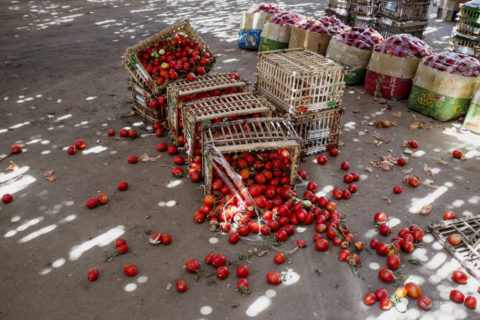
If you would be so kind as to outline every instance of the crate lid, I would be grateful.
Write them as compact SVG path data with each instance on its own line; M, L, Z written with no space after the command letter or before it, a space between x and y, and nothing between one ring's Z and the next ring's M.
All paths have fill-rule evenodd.
M204 75L198 77L193 81L189 81L186 79L180 80L172 83L168 86L168 90L173 90L180 96L213 90L223 89L235 87L240 87L251 84L247 80L241 79L233 79L230 77L230 73L219 73L215 74Z
M240 120L215 124L205 127L203 131L204 143L208 151L215 148L222 152L234 152L260 150L266 148L272 149L273 148L289 148L296 147L300 148L300 142L302 139L295 130L289 120L281 118L251 118L253 119ZM221 134L216 133L221 132Z
M185 103L183 108L185 116L188 120L195 122L210 120L232 116L266 112L273 111L274 107L264 98L258 96L250 92L244 92L202 99Z
M304 49L286 49L282 50L278 50L259 52L258 54L259 64L261 60L265 60L273 64L276 64L280 69L295 73L293 72L299 73L324 72L326 68L342 68L340 65L332 60L312 51Z

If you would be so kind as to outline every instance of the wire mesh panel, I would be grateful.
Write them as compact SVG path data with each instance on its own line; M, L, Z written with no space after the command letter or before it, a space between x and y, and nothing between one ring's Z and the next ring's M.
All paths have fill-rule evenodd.
M480 39L473 38L464 36L457 34L452 38L452 40L451 49L456 52L465 54L473 56L477 58L480 58Z
M244 93L234 94L211 98L208 98L186 103L183 108L184 116L184 125L186 140L186 150L189 162L191 165L194 155L203 155L203 127L216 123L231 121L244 118L257 117L270 117L275 109L265 98L259 97L252 93L246 92Z
M197 77L195 81L182 80L172 83L167 87L168 119L168 124L172 138L177 139L182 133L182 113L183 105L189 101L205 98L211 96L216 96L248 91L250 83L244 79L233 77L231 73L220 73Z
M151 76L139 61L137 54L142 51L155 45L160 42L165 40L169 37L179 33L185 34L190 40L194 40L197 44L205 46L208 52L212 52L200 36L196 32L190 24L189 20L185 20L162 31L134 46L127 49L124 55L123 67L127 70L135 81L141 86L150 90L157 95L164 91L168 83L168 81L161 85L157 85ZM216 57L212 54L211 62L204 67L207 73L213 66Z
M268 150L282 150L282 152L288 153L291 159L290 175L290 182L293 184L296 174L296 169L299 161L301 137L297 134L290 121L282 118L254 118L250 119L214 124L204 127L203 132L204 146L203 167L208 194L211 190L212 178L212 172L215 150L223 154L232 154L244 152L260 152Z
M309 155L324 151L331 147L337 146L339 141L340 131L340 125L341 115L344 109L338 108L321 111L313 114L294 116L291 120L294 127L297 132L302 138L302 154Z
M321 110L335 107L340 103L343 96L344 82L344 70L339 64L316 53L305 49L286 49L258 53L258 59L257 68L258 72L256 89L279 107L292 114L297 114Z
M443 221L439 223L432 224L429 228L432 233L444 247L448 251L457 259L465 269L473 275L476 279L480 280L480 216L451 220ZM461 234L462 242L456 246L451 245L448 241L448 237L453 233Z

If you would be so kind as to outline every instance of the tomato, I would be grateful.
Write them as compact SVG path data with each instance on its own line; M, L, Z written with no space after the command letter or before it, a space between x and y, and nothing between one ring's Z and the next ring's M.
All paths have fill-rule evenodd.
M376 239L372 239L370 242L370 247L373 249L377 248L378 244L380 244L380 242Z
M400 194L403 190L403 189L402 187L397 185L398 186L394 186L393 188L393 192L396 194Z
M249 221L247 225L248 225L250 232L255 233L255 234L259 232L259 227L257 223L253 221Z
M384 223L380 225L379 229L379 233L384 236L388 236L390 234L391 230L389 226L385 223Z
M468 278L467 274L462 271L458 270L457 270L453 272L452 277L452 278L456 283L463 284L467 283Z
M418 187L419 183L419 181L417 177L413 176L408 176L406 179L406 180L408 184L409 185L414 188Z
M130 264L126 264L125 266L124 264L124 273L128 276L132 276L136 275L137 271L137 269L135 265Z
M353 183L351 184L349 184L348 189L348 191L352 193L356 193L356 192L358 189L357 185ZM343 197L343 194L342 195Z
M457 233L452 233L447 239L450 244L454 246L459 245L462 241L461 235Z
M93 282L94 281L98 278L99 272L100 271L96 268L92 268L91 271L90 269L87 275L87 278L88 280Z
M332 239L336 237L337 235L338 234L336 229L332 227L328 227L330 228L327 228L327 232L326 235L328 239Z
M214 258L214 254L212 253L208 253L205 257L205 263L208 265L212 264L213 258Z
M115 241L115 246L118 247L122 245L126 245L126 241L125 240L121 238L117 238Z
M20 145L16 144L15 144L11 146L11 153L14 154L18 154L22 152L22 149ZM75 145L77 145L77 142L75 142ZM84 148L80 148L78 149L82 149ZM84 142L83 144L85 144Z
M262 235L269 235L270 233L270 227L266 225L262 225L260 228L260 233L261 231ZM269 221L273 221L275 220L271 220Z
M245 293L249 291L249 287L248 280L245 278L240 278L237 282L237 288L240 292Z
M270 229L272 231L277 231L280 227L280 225L278 221L274 220L269 220L267 223L267 225Z
M381 212L377 212L374 217L374 219L376 222L385 223L387 220L387 215L385 213Z
M286 257L284 253L280 252L277 252L274 257L274 262L277 264L282 264L285 260Z
M304 180L308 179L307 178L307 174L305 170L299 170L297 173L300 178Z
M230 232L228 239L228 241L232 244L236 244L239 240L240 236L239 233L235 232Z
M267 281L271 284L279 284L282 282L280 273L273 271L271 271L267 273L266 277Z
M404 227L405 228L401 228L398 232L398 236L403 238L406 234L410 234L410 232L408 228Z
M164 234L161 236L161 240L162 244L167 245L169 245L171 242L171 238L170 234Z
M128 250L129 250L127 245L121 245L117 247L117 253L119 254L123 254L128 252Z
M456 214L454 212L450 211L446 211L443 216L444 220L449 220L456 219Z
M339 237L334 237L336 238L332 239L332 243L336 246L340 246L342 242L341 238Z
M391 308L392 304L392 303L389 298L385 297L385 298L380 299L380 306L382 310L389 310Z
M223 279L227 278L229 274L229 270L227 266L221 265L223 266L219 266L216 271L217 276L219 279Z
M476 309L476 306L477 302L475 297L471 296L467 296L465 299L464 303L467 307L472 309Z
M177 165L183 165L185 164L185 160L183 156L177 155L175 156L174 157L174 163Z
M328 150L330 155L334 157L336 157L338 155L339 151L337 148L331 148Z
M352 174L348 173L344 175L343 179L345 183L352 183L354 179Z
M361 261L360 256L359 256L356 254L351 254L351 255L347 257L347 261L349 265L354 266L356 266L360 265Z
M414 239L415 242L421 242L423 239L424 233L422 229L418 228L414 230L413 229L412 235Z
M465 298L464 299L464 295L461 291L457 290L451 290L450 293L450 299L454 301L455 302L459 303L463 303Z
M463 155L462 151L455 149L457 150L453 150L452 153L453 157L457 159L461 159Z
M287 232L286 231L282 229L283 230L279 230L275 232L275 239L276 239L281 242L286 241L286 240L288 236Z
M401 245L402 246L402 250L407 253L409 253L413 252L414 248L414 246L413 242L408 241L404 241Z
M344 236L344 241L346 241L350 243L352 243L354 240L353 234L349 233L346 233Z
M408 292L406 288L404 287L398 287L395 292L395 297L397 297L399 299L405 298L407 296Z
M332 190L332 195L335 199L339 200L342 199L342 191L340 189L336 188Z
M386 289L382 288L381 289L377 289L375 292L375 293L377 300L382 300L380 299L384 298L388 297L388 291Z
M417 303L420 308L424 310L430 310L432 305L432 301L427 297L425 296L421 296L420 298L419 296Z
M418 148L418 142L416 140L412 140L408 142L408 144L410 147L416 149L414 148Z
M357 241L354 245L355 245L355 249L358 251L362 251L363 250L365 245L364 246L364 242Z
M351 254L349 250L345 249L341 250L338 256L338 259L341 261L346 261L347 259Z
M317 157L317 163L321 165L322 165L326 164L328 160L326 156L324 155L320 155L318 156Z
M413 235L409 233L407 234L406 234L402 237L405 243L406 242L412 242L413 244L414 240Z
M194 259L190 259L192 260L188 260L185 264L185 269L189 272L194 273L200 269L199 263L198 260Z
M379 243L376 247L376 251L378 255L384 256L388 255L389 251L390 251L389 246L385 243Z
M419 286L415 283L414 282L410 282L406 284L405 287L407 290L408 296L415 299L419 297L421 294L421 290Z
M236 271L237 276L241 278L246 278L249 274L249 270L248 266L244 264L239 264Z
M345 199L349 199L351 196L351 194L349 190L343 190L342 193L342 198Z
M248 235L250 232L250 228L246 225L241 225L237 228L237 232L238 232L240 236L248 236Z
M304 240L297 240L296 243L298 248L302 248L306 247L306 244Z
M292 235L295 231L295 229L292 225L288 224L287 224L283 226L282 230L284 230L287 234L288 236Z
M378 273L378 275L379 279L385 282L390 283L394 281L394 275L393 271L392 271L388 269L380 269Z
M328 249L329 245L328 241L324 239L320 239L315 242L316 249L319 251L326 251Z
M176 282L176 287L177 291L182 293L186 291L187 289L187 285L185 281L181 280L180 280Z
M363 300L364 304L368 306L369 306L375 303L377 299L375 294L373 293L368 293L364 296Z
M217 268L217 267L225 265L227 261L226 257L222 254L217 254L213 257L212 262L212 266Z
M398 255L392 254L394 255L389 255L387 258L387 265L389 269L393 270L397 270L400 266L401 262L400 260L400 256Z
M205 218L205 213L201 211L196 211L193 216L193 218L195 222L200 224L204 222Z

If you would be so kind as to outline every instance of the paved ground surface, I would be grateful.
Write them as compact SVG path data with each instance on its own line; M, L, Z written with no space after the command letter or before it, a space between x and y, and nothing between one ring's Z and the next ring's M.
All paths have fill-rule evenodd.
M212 278L196 281L181 268L189 258L201 259L209 251L224 253L231 259L246 253L253 246L247 242L229 246L224 235L209 232L207 225L195 225L191 216L200 203L202 191L184 178L179 185L170 183L170 158L165 156L157 162L129 165L125 159L130 154L155 156L157 143L168 140L147 134L140 118L123 116L129 113L130 99L127 88L127 73L119 66L124 49L181 19L189 18L219 57L216 71L237 70L242 76L255 81L255 53L239 50L235 42L239 13L250 5L250 1L75 1L3 1L0 5L1 27L0 48L0 107L3 115L0 119L0 154L7 155L11 144L20 143L26 152L0 162L0 193L13 192L14 202L0 206L1 275L0 280L0 319L7 319L259 319L478 319L478 313L448 300L448 293L455 285L448 277L460 265L427 234L424 247L416 249L414 255L426 264L419 267L406 262L403 270L421 285L423 293L435 301L431 312L423 312L411 300L408 313L382 312L377 305L365 308L361 299L366 292L387 286L377 280L377 270L386 262L369 249L362 254L364 265L357 279L347 266L337 261L337 247L321 254L311 247L291 254L292 264L275 267L271 255L252 258L250 281L252 293L245 297L235 291L236 277L232 275L224 281ZM346 108L340 156L319 168L311 157L303 167L324 192L341 183L340 161L348 160L362 176L357 195L338 205L357 237L366 241L377 235L372 223L372 215L381 209L391 215L395 233L402 226L415 223L423 227L440 219L445 210L455 210L460 217L477 214L480 201L479 138L459 131L460 123L439 124L407 110L405 102L391 102L392 111L382 111L383 106L362 92L361 86L346 89L344 104ZM403 179L402 169L366 172L369 162L389 153L396 157L402 153L402 139L416 139L420 142L419 157L411 160L406 168L420 176L425 184L416 189L406 187L401 195L393 195L391 189ZM432 20L426 35L427 41L436 48L446 48L453 24ZM136 140L116 140L106 136L107 128L119 129L133 126L144 135ZM265 275L268 270L284 271L288 269L291 276L289 283L274 287L266 284ZM173 243L169 246L152 247L147 242L148 235L156 231L172 233ZM324 2L296 3L289 0L291 9L312 15L326 7ZM132 251L107 262L106 258L114 252L113 239L120 236L126 239ZM95 210L85 209L85 200L101 191L109 194L109 203ZM88 144L85 152L70 157L64 149L77 139L82 139ZM376 117L398 122L398 127L376 130L370 124ZM187 280L190 289L181 295L167 286L179 279ZM122 271L124 263L135 263L140 271L135 278L127 278ZM94 284L86 281L86 273L94 265L102 274ZM462 149L467 155L468 161L453 160L449 152L454 148ZM390 141L378 147L368 143L376 132ZM420 216L414 212L428 202L434 207L430 216ZM462 291L477 296L478 283L472 278ZM415 116L430 129L409 130ZM125 192L116 192L116 183L127 180L131 187ZM310 228L294 237L311 241L314 229ZM58 182L48 182L43 173L52 169ZM20 167L16 172L6 173L11 160ZM431 177L423 170L425 164L438 173ZM324 272L321 277L314 273L318 267ZM392 112L401 112L401 117L394 117ZM439 157L449 163L439 165ZM390 206L383 197L392 198Z

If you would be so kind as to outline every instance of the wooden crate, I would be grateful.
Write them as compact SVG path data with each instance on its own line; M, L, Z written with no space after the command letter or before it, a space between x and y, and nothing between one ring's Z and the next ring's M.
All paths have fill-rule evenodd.
M428 20L428 13L430 2L426 2L406 3L400 0L379 0L378 3L378 14L392 19L396 21L424 21Z
M480 40L480 24L470 22L462 17L457 21L456 25L455 32L465 36L473 38L478 39Z
M341 65L314 52L304 49L285 49L258 53L256 91L265 96L278 107L289 113L294 115L309 112L319 111L324 109L333 108L341 103L344 87L344 70Z
M133 105L132 107L136 114L144 118L147 123L153 123L165 120L167 115L166 110L166 105L162 106L158 106L157 109L152 109L150 106L150 101L159 97L145 89L141 87L131 79L129 82L129 89L132 94Z
M208 126L216 122L220 122L233 121L239 118L256 116L257 117L271 117L275 109L266 99L249 92L227 95L218 97L208 98L185 103L183 108L184 114L184 124L186 140L186 151L189 163L191 166L194 156L199 155L203 155L204 150L203 131L203 126Z
M456 52L459 53L465 54L476 57L476 58L480 58L480 39L468 37L457 34L452 38L451 49L451 50Z
M395 22L390 25L382 22L381 19L377 19L375 23L374 29L382 35L384 39L386 39L394 35L405 33L410 34L420 39L424 38L423 37L423 33L427 26L428 22L426 21L422 21L411 23L397 23Z
M353 15L353 19L354 19L358 16L366 17L370 17L370 18L374 16L376 12L376 7L377 6L372 3L368 4L360 3L356 2L358 3L353 4L351 8L351 14Z
M306 155L310 155L321 152L338 145L340 135L341 117L343 110L340 106L336 108L317 112L310 114L296 116L292 116L290 120L296 131L302 139L302 154Z
M480 8L472 7L471 7L467 5L463 5L460 10L460 15L472 23L480 24Z
M139 52L151 47L164 40L178 33L185 34L189 39L193 40L200 45L204 45L207 51L211 53L210 63L204 67L206 72L209 72L212 68L215 61L215 56L200 36L196 32L190 24L189 20L185 20L162 31L134 46L127 49L124 55L123 67L128 71L131 76L141 87L146 88L157 95L161 94L166 88L170 80L164 81L166 82L159 87L154 80L139 61L137 55ZM179 72L179 77L186 77L186 72Z
M376 20L375 17L367 16L368 17L356 15L353 18L352 24L354 27L369 28L373 28L375 25Z
M274 150L285 150L291 158L290 174L289 175L291 185L295 181L301 148L300 144L301 138L296 132L291 123L287 119L275 117L277 118L255 118L215 124L205 127L203 131L204 143L203 168L205 176L206 192L210 194L215 158L220 155L227 155L236 154L244 152L258 152ZM229 177L231 180L235 177Z
M444 221L430 225L429 230L434 236L443 246L446 250L460 262L462 266L478 280L480 280L480 216L475 216L473 217L456 219ZM454 233L457 233L461 235L462 241L458 246L452 246L447 240L449 235Z
M230 73L218 73L197 77L195 81L182 80L171 83L167 88L168 118L168 123L171 137L176 140L182 133L182 109L187 100L195 100L192 94L197 97L202 94L219 90L221 95L229 91L243 92L247 92L249 88L250 82L241 78L235 80L230 77Z

